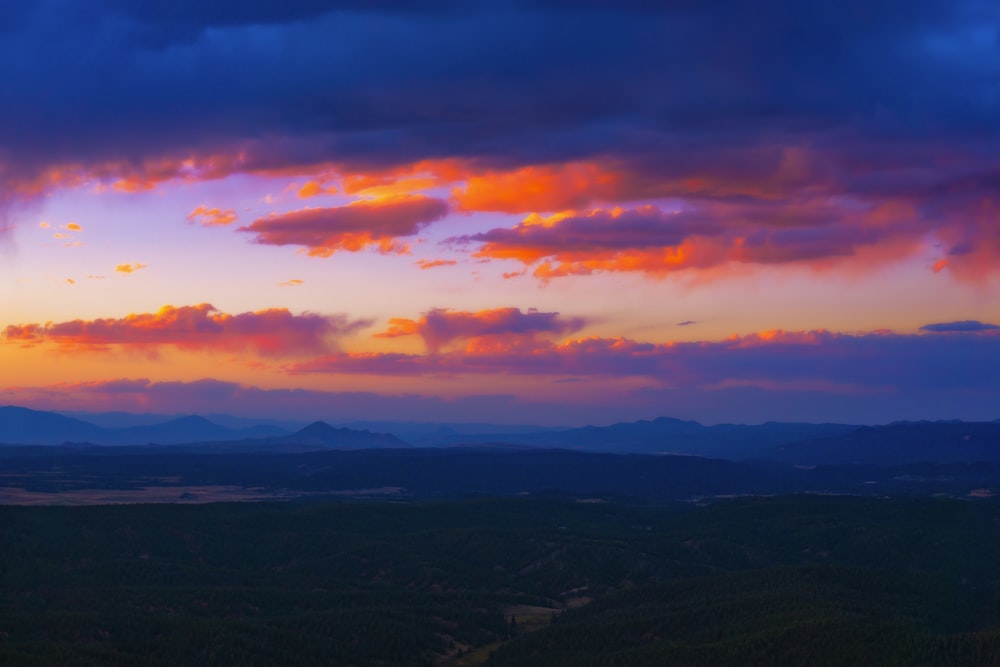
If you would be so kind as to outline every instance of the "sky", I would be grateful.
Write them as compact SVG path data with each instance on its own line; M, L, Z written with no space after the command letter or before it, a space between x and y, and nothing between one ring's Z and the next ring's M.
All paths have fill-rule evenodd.
M582 425L670 416L705 422L824 421L879 423L902 419L999 419L1000 391L1000 4L977 0L661 0L233 0L36 0L0 5L0 75L8 92L0 103L0 403L50 410L227 414L286 419L438 421Z

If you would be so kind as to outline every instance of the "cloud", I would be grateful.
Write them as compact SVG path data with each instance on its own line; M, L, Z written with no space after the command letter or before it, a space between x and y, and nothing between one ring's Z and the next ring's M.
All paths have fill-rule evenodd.
M65 225L65 229L70 231L79 232L83 230L82 226L74 222L70 222Z
M299 198L306 199L326 194L335 194L339 190L334 186L326 185L322 182L314 180L310 180L297 189L296 193Z
M428 343L429 354L371 353L337 353L289 365L288 372L407 376L440 376L497 375L558 378L567 376L608 382L629 378L644 379L662 388L710 392L722 389L751 386L764 390L786 390L792 387L822 393L891 393L919 391L942 394L949 392L994 394L1000 390L1000 335L991 329L956 337L885 332L846 334L827 331L768 331L716 341L652 343L620 338L592 337L561 341L541 338L521 339L517 345L476 345L440 350L441 342ZM420 332L418 323L401 319L387 332L392 335L410 335Z
M155 313L130 314L126 317L70 321L55 323L10 325L4 330L3 340L22 345L49 345L76 351L108 351L114 347L144 349L168 346L187 351L228 351L251 350L263 356L279 357L322 353L333 349L334 339L370 325L368 321L350 320L345 316L326 316L311 314L294 315L286 309L269 309L232 315L220 312L209 304L181 307L165 306Z
M906 203L889 203L872 207L852 202L835 204L825 200L805 200L793 203L743 199L734 201L701 200L698 204L671 211L653 205L561 213L545 216L532 214L513 228L496 228L486 232L447 239L451 245L478 244L473 257L514 260L535 268L534 276L544 279L601 272L638 272L660 276L686 270L711 269L735 264L754 265L798 264L820 269L847 263L863 269L877 252L893 260L918 252L929 226Z
M452 195L461 210L472 211L495 211L508 213L549 212L585 208L595 201L620 201L639 198L640 192L626 192L627 183L635 182L618 172L604 168L594 163L566 163L523 167L512 171L490 171L469 176L464 188L456 188Z
M429 352L436 353L443 347L457 341L465 341L474 347L522 345L535 340L538 335L562 335L576 332L585 326L587 322L583 317L566 318L555 312L542 312L532 309L524 312L517 308L507 307L474 312L434 309L426 313L418 320L394 318L389 321L389 329L374 336L382 338L395 338L414 335L421 336Z
M921 327L921 331L936 333L957 333L978 332L1000 330L1000 326L993 324L980 322L973 320L966 320L952 322L928 324Z
M357 252L372 247L383 253L399 253L407 251L407 246L399 242L400 238L412 236L428 223L441 219L448 213L448 207L444 201L421 195L413 195L374 200L359 200L345 206L326 208L308 208L258 219L238 231L255 234L254 243L269 245L298 245L306 247L310 256L328 257L339 251Z
M304 284L304 281L300 279L292 279L285 281L276 284L280 287L295 287Z
M211 208L201 205L192 211L187 217L189 221L198 223L204 226L222 226L229 225L237 220L237 215L233 209L229 209L223 210L219 208Z
M115 270L116 273L130 274L148 267L147 265L139 263L126 263L116 265Z
M415 263L420 269L424 270L448 266L453 266L457 264L457 260L436 259L438 260L419 260Z
M590 337L566 340L544 336L524 337L517 346L482 345L446 346L435 353L420 354L329 351L309 359L292 360L283 367L291 374L376 376L381 393L257 388L213 378L190 382L158 382L128 377L34 387L0 387L2 401L48 409L132 410L169 412L235 412L256 416L311 419L383 419L386 413L399 420L536 421L543 423L584 423L674 415L715 423L723 421L759 422L768 419L852 422L923 418L996 419L996 397L1000 387L1000 331L991 329L954 336L934 333L902 334L884 331L850 334L827 331L768 331L710 341L654 343L620 338ZM38 344L51 325L9 326L4 337L9 344ZM428 378L426 392L439 391L454 399L428 393L399 393L392 378ZM178 327L186 338L197 341L201 333L187 326ZM482 393L482 386L505 386L504 394ZM411 335L420 335L415 321L409 319Z

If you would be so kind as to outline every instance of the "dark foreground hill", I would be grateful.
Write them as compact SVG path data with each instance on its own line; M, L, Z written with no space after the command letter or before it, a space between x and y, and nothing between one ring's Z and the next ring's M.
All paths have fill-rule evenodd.
M859 427L851 425L822 423L818 424L770 422L758 425L726 424L708 426L692 421L662 417L657 419L614 424L606 427L590 427L525 434L513 434L502 437L505 442L597 452L679 454L736 460L767 458L776 446L807 440L848 434Z
M657 506L523 499L422 503L131 505L73 508L0 507L0 665L320 665L573 667L674 665L1000 665L1000 531L1000 507L992 500L893 499L797 496Z
M766 457L791 463L817 465L830 464L899 465L925 462L946 463L1000 462L1000 422L922 421L918 422L898 422L883 426L863 427L839 435L785 444L776 448Z

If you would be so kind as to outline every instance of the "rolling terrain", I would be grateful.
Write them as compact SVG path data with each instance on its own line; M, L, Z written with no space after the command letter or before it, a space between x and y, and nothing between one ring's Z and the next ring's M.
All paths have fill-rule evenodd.
M1000 657L1000 584L994 564L1000 559L1000 508L994 500L788 496L660 505L525 498L435 502L262 503L77 507L0 507L0 535L6 550L0 569L0 663L7 665L89 664L94 665L369 665L428 667L432 665L845 665L868 664L991 665Z

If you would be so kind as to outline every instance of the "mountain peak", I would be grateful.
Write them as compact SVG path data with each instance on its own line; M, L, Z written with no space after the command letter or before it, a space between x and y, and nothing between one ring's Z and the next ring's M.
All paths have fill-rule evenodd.
M348 431L351 429L338 429L322 421L315 421L295 433L294 436L309 436L326 435L338 432L339 431Z
M341 449L396 448L408 447L408 444L392 435L364 430L356 430L348 428L337 428L321 421L316 421L284 439L288 444L297 445L318 446Z

